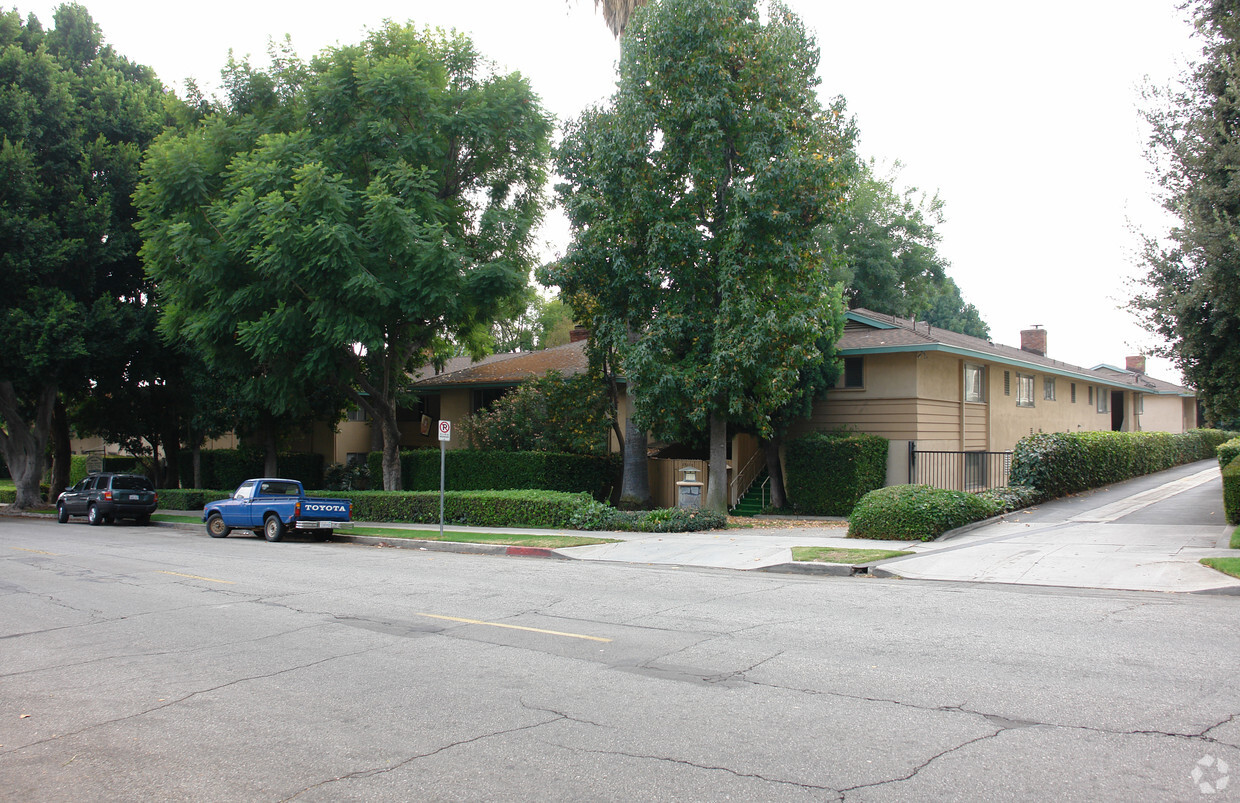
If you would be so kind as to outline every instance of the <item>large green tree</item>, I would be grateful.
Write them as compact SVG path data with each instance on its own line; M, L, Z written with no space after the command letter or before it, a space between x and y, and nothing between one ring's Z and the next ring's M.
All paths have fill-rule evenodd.
M285 50L267 71L234 64L228 72L229 106L188 134L168 134L150 149L139 194L145 258L167 308L166 325L223 359L243 359L263 370L259 384L276 412L295 409L306 381L336 385L382 427L384 488L400 488L398 405L408 388L409 373L447 338L476 350L486 346L490 324L505 302L525 288L534 257L532 233L540 218L551 122L523 76L494 73L466 37L388 23L359 45L329 49L305 65Z
M944 203L937 194L929 196L912 187L898 188L900 164L896 163L886 175L880 173L875 161L861 162L857 173L849 185L841 215L836 215L822 231L824 248L838 255L834 276L846 286L845 294L850 306L927 321L940 327L979 337L989 337L989 329L974 306L963 301L959 287L947 274L949 264L939 251L941 236L937 227L942 224Z
M84 393L98 371L109 370L113 341L92 334L130 307L143 307L150 301L138 256L131 195L136 184L142 149L164 128L169 99L150 69L130 62L105 45L100 30L82 6L67 3L54 12L54 28L45 31L33 15L23 22L16 11L0 12L0 270L6 289L0 297L0 447L17 486L16 504L20 509L37 505L53 412L63 394Z
M1168 344L1159 351L1174 360L1188 383L1196 388L1209 422L1233 426L1240 421L1240 194L1237 190L1237 168L1240 164L1240 2L1216 0L1197 0L1188 5L1202 48L1202 57L1185 76L1180 89L1153 92L1145 115L1152 128L1149 154L1161 191L1161 203L1178 220L1164 238L1146 236L1142 257L1147 272L1131 306L1150 330L1162 336Z
M692 431L710 431L710 478L706 507L724 509L727 501L725 457L728 424L772 436L772 416L802 398L810 384L804 379L827 359L821 346L837 328L841 289L832 284L815 233L839 204L849 169L853 133L839 102L825 109L816 97L818 48L797 17L782 5L740 0L664 0L637 10L623 37L619 87L608 108L589 111L570 127L556 159L565 183L558 189L573 227L573 244L546 278L561 288L601 345L620 356L625 376L637 390L632 419L662 438L674 439Z

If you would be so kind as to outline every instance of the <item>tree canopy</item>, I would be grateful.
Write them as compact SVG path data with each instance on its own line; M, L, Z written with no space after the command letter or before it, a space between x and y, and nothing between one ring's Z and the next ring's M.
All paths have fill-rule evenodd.
M130 356L106 335L113 321L139 318L150 297L137 254L138 244L132 201L142 151L170 120L166 104L172 102L149 68L132 63L105 45L100 29L81 5L67 4L56 8L53 29L45 30L33 15L23 22L16 11L0 12L0 235L0 272L7 282L0 306L0 448L16 482L18 508L36 505L54 408L62 393L85 392L94 378L126 366Z
M886 175L879 173L875 161L860 162L858 171L849 186L843 210L823 228L824 247L837 255L834 278L843 283L849 305L926 321L942 328L984 338L990 334L977 309L963 300L958 285L946 274L949 265L938 249L942 237L936 227L942 224L944 203L937 194L928 196L912 187L897 189L901 164L896 163Z
M506 301L523 292L533 263L533 230L540 219L551 122L522 75L494 73L466 37L388 23L357 45L328 49L305 65L285 48L266 71L234 62L226 73L229 103L190 133L168 133L153 145L144 164L139 200L144 256L166 306L165 328L198 342L215 360L242 360L262 370L257 382L277 413L302 403L301 382L329 383L345 393L383 428L385 489L400 488L396 407L407 389L408 375L446 338L477 351L488 343L490 323Z
M824 108L817 98L818 47L796 16L777 2L761 7L752 0L667 0L638 9L623 37L619 88L607 107L591 110L570 125L556 158L564 183L558 189L573 228L573 245L545 279L559 287L601 346L620 355L626 379L637 389L632 419L667 440L709 427L711 434L710 508L727 505L723 452L728 423L770 436L773 414L805 396L807 375L828 359L821 347L838 337L843 312L839 286L833 286L815 232L840 205L851 164L853 132L840 100Z
M1164 237L1146 235L1141 260L1147 271L1130 306L1150 330L1162 336L1168 344L1158 352L1171 358L1197 392L1209 422L1233 427L1240 425L1240 193L1236 193L1235 174L1240 155L1240 14L1235 2L1199 0L1188 4L1202 46L1202 57L1184 77L1181 89L1151 92L1145 116L1152 130L1148 153L1160 186L1162 206L1178 221Z

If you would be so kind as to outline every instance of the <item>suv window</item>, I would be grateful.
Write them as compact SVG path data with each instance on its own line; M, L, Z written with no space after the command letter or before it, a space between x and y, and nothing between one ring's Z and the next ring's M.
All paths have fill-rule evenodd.
M134 475L120 475L112 478L112 488L119 490L138 490L147 491L154 489L149 479L144 476Z

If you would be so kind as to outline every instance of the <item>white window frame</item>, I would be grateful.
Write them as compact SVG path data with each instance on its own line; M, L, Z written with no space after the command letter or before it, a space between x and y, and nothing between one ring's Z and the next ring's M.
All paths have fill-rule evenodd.
M1102 388L1097 388L1096 397L1097 402L1096 407L1097 413L1101 414L1110 413L1109 402L1110 392Z
M1030 374L1022 374L1017 372L1017 406L1031 408L1035 406L1034 396L1035 376Z
M964 367L964 401L974 403L984 403L986 400L985 367L981 365L966 363Z

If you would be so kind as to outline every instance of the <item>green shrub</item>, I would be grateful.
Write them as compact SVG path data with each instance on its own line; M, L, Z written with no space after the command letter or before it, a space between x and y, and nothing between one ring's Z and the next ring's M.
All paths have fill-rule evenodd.
M926 485L899 485L886 487L869 492L858 502L849 518L849 537L895 540L932 540L943 533L969 523L987 518L1000 512L999 504L975 494L934 488Z
M976 493L978 496L991 503L997 507L996 513L1006 513L1033 505L1038 503L1042 498L1037 489L1027 486L1008 486L997 488L987 489Z
M149 476L146 467L139 458L132 456L111 455L103 457L102 466L102 472L123 473L135 473ZM89 455L80 454L70 456L70 472L68 484L71 487L87 477L87 463Z
M0 504L14 504L16 499L16 492L15 488L0 488Z
M588 493L600 501L608 499L614 486L619 483L621 463L618 455L588 455L541 452L513 452L462 450L449 450L444 456L445 489L458 491L479 490L548 490L569 493ZM403 451L400 456L403 488L410 491L438 491L440 484L440 452L436 449ZM382 485L382 453L375 452L367 456L372 486Z
M595 501L587 494L572 494L550 491L511 490L507 491L452 491L444 493L444 522L469 526L570 528L573 514L582 506ZM433 523L439 522L440 496L438 492L399 492L366 491L362 492L313 492L312 496L346 498L352 500L352 518L356 521Z
M1228 524L1235 525L1240 524L1240 458L1236 458L1222 470L1224 509Z
M1240 456L1240 436L1227 441L1219 445L1216 450L1220 469L1224 469Z
M602 503L595 502L580 509L572 516L571 523L574 529L597 531L672 532L691 532L725 528L727 523L726 515L710 511L678 508L668 508L645 511L618 510Z
M888 453L888 440L878 436L860 433L848 434L813 433L787 442L785 487L792 504L798 512L814 515L848 515L855 504L867 493L885 484Z
M1011 484L1035 487L1045 498L1054 498L1114 483L1137 476L1167 469L1177 465L1210 458L1231 433L1215 430L1194 430L1186 433L1136 432L1113 432L1041 433L1022 438L1014 449L1010 479Z
M158 505L161 510L170 510L191 511L202 510L207 503L227 498L231 495L231 491L206 490L202 489L158 489Z

